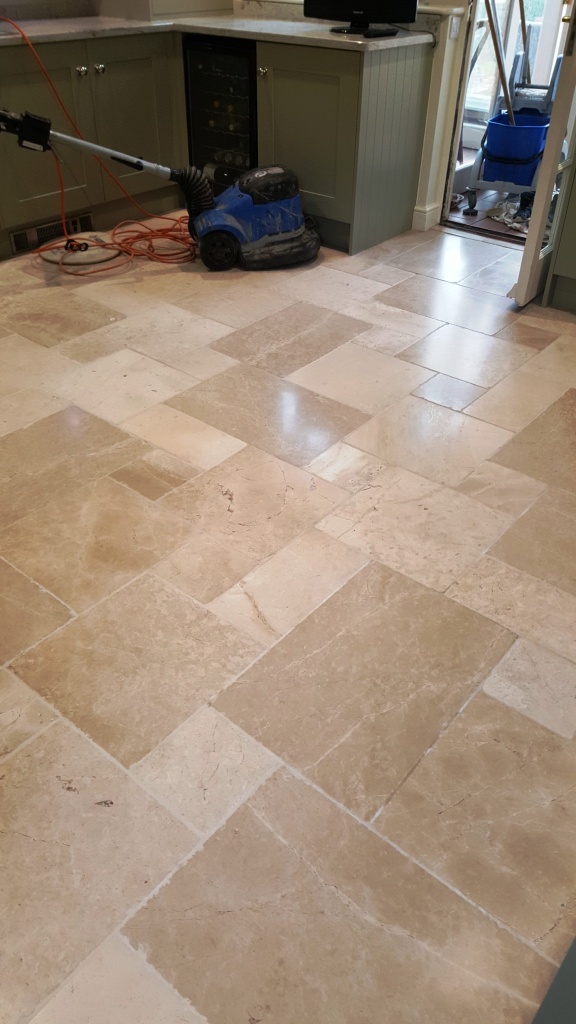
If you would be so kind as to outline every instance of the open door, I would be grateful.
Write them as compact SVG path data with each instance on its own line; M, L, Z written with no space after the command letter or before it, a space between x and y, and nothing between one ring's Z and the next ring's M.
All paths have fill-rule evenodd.
M575 141L576 83L576 3L573 3L565 43L561 70L543 157L541 162L531 218L518 280L508 295L523 307L544 289L554 247L556 232L561 219L561 212L569 176L568 171L574 160Z

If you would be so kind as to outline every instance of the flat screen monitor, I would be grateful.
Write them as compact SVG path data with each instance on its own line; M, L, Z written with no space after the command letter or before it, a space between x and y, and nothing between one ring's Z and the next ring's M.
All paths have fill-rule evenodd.
M351 0L304 0L304 16L312 19L349 23L343 27L335 27L330 30L337 33L362 35L369 38L396 34L397 28L384 28L385 25L391 26L412 23L416 21L417 0L360 0L359 4Z

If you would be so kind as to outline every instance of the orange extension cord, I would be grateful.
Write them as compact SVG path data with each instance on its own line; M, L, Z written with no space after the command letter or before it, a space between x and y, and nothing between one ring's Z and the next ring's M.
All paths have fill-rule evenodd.
M111 241L105 242L78 236L72 239L66 228L65 191L60 159L52 148L59 183L60 197L60 211L63 233L72 253L80 244L101 249L110 249L125 257L120 263L116 258L100 266L81 270L64 262L69 250L64 251L58 265L62 271L75 276L86 276L116 269L138 257L165 264L178 264L196 260L196 247L187 230L187 216L155 216L144 210L97 155L92 154L102 169L145 218L168 221L167 228L151 228L138 221L125 221L116 226L111 233ZM15 21L0 15L0 20L12 26L21 36L29 48L42 74L47 82L67 120L79 138L84 138L61 98L49 73L28 36ZM60 239L38 248L35 253L61 248L62 243Z

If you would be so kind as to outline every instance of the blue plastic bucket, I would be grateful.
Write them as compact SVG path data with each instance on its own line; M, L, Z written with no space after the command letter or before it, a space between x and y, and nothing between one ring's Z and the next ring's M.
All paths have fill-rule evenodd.
M484 159L483 180L508 182L521 186L530 186L543 153L550 119L548 115L514 114L516 125L511 125L507 114L501 114L489 119L486 133L482 143Z

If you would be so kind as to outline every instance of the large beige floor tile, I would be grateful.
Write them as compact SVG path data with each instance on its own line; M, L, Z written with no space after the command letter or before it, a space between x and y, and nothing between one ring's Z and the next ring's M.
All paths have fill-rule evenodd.
M183 483L200 474L199 470L164 451L155 449L149 453L111 474L112 479L117 480L150 500L156 500Z
M344 442L339 442L321 455L314 459L305 467L308 471L349 491L355 493L371 483L376 476L385 468L380 460L371 455L349 445Z
M163 404L159 404L124 421L122 425L124 429L170 452L179 458L202 470L210 469L246 447L246 443L204 422L176 409Z
M527 368L528 371L540 377L559 382L571 387L576 387L576 338L574 334L567 334L556 338L550 345L536 355Z
M576 597L515 568L490 557L485 557L449 589L448 596L470 608L501 623L511 630L576 662Z
M384 462L405 468L440 483L456 487L473 469L500 449L512 436L510 432L460 413L408 395L396 404L380 413L345 438L348 443L376 456Z
M395 329L382 326L372 326L369 330L358 336L355 340L356 344L364 345L366 347L394 356L410 346L414 343L414 336Z
M186 518L190 523L189 544L196 543L199 549L206 540L233 547L252 560L252 565L273 553L317 522L348 495L343 489L256 449L247 448L200 478L189 482L161 500L162 506ZM218 554L217 564L222 565Z
M67 622L71 616L69 609L2 559L0 559L0 663L5 662Z
M214 1024L264 1019L283 1024L347 1024L353 1021L398 1021L452 1024L489 1018L516 1024L528 1024L552 976L552 966L445 887L304 784L281 774L272 778L182 870L124 929L133 945L147 948L150 962ZM206 949L218 949L219 957L206 957Z
M202 603L206 604L238 582L254 565L259 560L252 548L246 552L236 545L233 535L228 542L221 534L213 538L205 531L191 528L190 539L151 569L152 574L167 580L184 592Z
M536 502L498 541L491 549L490 554L502 561L530 574L576 596L576 495L563 491L549 489Z
M72 290L37 288L25 292L0 298L0 323L6 327L38 344L48 347L111 323L121 318L121 314L112 312L110 309L90 300L78 298Z
M483 268L502 260L506 255L500 247L484 241L469 239L454 235L439 233L435 238L393 259L391 265L397 268L445 281L456 282L468 277Z
M179 814L200 834L211 833L267 779L278 766L278 760L268 751L211 707L203 707L145 758L132 768L133 775L151 792L160 798L165 805Z
M470 415L513 431L519 431L523 429L558 399L567 389L568 385L566 381L552 380L535 374L522 367L509 375L483 396L469 405L466 412Z
M148 311L128 317L116 323L84 335L61 346L59 351L68 357L83 362L126 348L134 350L195 376L193 354L196 349L215 341L227 334L231 329L215 321L196 316L180 308L163 303L157 311Z
M365 818L373 816L495 664L512 642L513 636L488 620L457 607L455 603L382 566L373 564L363 569L216 699L216 707L274 752L310 775L321 787Z
M0 399L0 436L10 433L33 423L63 409L67 404L65 400L40 389L26 389Z
M447 376L441 373L437 373L413 391L414 395L425 399L434 403L451 409L455 411L462 411L472 402L485 393L484 389L454 377Z
M360 319L385 330L408 335L414 340L422 338L439 328L445 323L445 319L435 319L395 305L387 305L384 298L385 292L380 290L377 296L360 301L356 300L348 300L341 311L347 315Z
M37 696L34 692L11 673L4 669L0 669L0 757L6 755L55 720L55 715Z
M570 865L576 809L574 790L576 751L574 745L487 696L478 695L450 727L407 780L375 823L376 828L487 910L556 959L561 959L572 941L575 924L573 898L574 876L565 866Z
M75 365L72 361L63 357L53 350L49 350L19 335L10 333L0 337L0 397L11 396L18 392L31 389L40 389L53 396L51 382L53 377L74 369Z
M435 280L428 276L416 275L410 279L383 292L379 301L387 307L396 306L404 310L492 336L516 320L518 314L514 302L503 297L469 289L458 284Z
M464 479L457 489L461 492L488 506L504 513L516 519L539 498L545 489L544 484L525 475L492 462L485 462Z
M0 439L0 481L2 489L2 500L0 504L0 527L6 526L69 491L99 478L132 461L148 450L143 442L75 407L69 407Z
M486 693L567 739L572 739L576 734L576 665L569 661L527 640L519 639L490 674L482 686Z
M297 465L304 465L367 419L366 415L346 405L311 393L305 389L248 365L242 364L207 381L168 401L168 405L280 458Z
M31 1013L124 918L132 906L140 902L195 845L195 837L83 737L62 724L55 724L26 746L2 761L1 814L2 876L0 927L0 955L3 979L0 996L0 1017L5 1024L15 1024L28 1019Z
M506 514L488 508L449 489L402 469L388 468L377 475L357 493L318 523L318 529L382 561L390 567L439 591L444 590L480 558L493 541L501 536L512 522Z
M571 389L555 401L496 454L491 458L498 464L523 473L556 488L562 489L576 493L576 389Z
M468 288L482 291L501 296L506 296L517 283L519 275L519 271L523 250L511 252L460 281L461 285ZM481 243L483 248L485 243Z
M182 543L187 531L185 521L110 478L88 484L36 511L0 533L0 554L77 611L83 610L140 574Z
M371 299L382 291L382 286L379 282L349 274L342 274L327 266L312 265L307 268L302 268L298 273L290 273L278 279L277 289L283 294L292 295L294 300L306 301L343 313L351 301L360 303Z
M206 1024L205 1020L148 965L143 956L138 954L117 937L111 937L90 955L63 987L32 1020L30 1024L161 1024Z
M233 587L211 602L210 609L267 646L286 633L341 586L365 564L367 557L323 533L313 529L288 544L263 564L249 573Z
M401 353L401 358L482 387L491 387L497 383L528 360L534 358L534 350L519 344L492 338L488 335L448 324Z
M262 320L248 328L237 331L214 343L212 347L223 353L279 376L286 376L367 330L369 325L359 320L304 302L296 302L293 306Z
M192 290L192 294L173 297L167 297L169 301L191 312L195 315L209 318L232 328L245 327L256 322L293 304L295 300L293 294L283 293L272 289L266 290L253 279L254 275L243 274L234 286L226 273L223 280L216 282L210 279L200 288Z
M559 330L557 335L554 329L548 331L543 320L541 328L528 323L524 317L519 317L515 323L499 332L496 337L509 341L518 343L533 348L537 351L547 348L563 331Z
M60 376L56 375L51 379L54 392L90 412L107 420L117 423L192 387L196 382L194 377L142 355L125 349L71 370Z
M161 580L146 576L109 598L14 663L14 672L125 765L142 758L256 657L262 648Z
M374 414L396 402L432 376L431 371L418 367L410 367L406 373L407 364L384 353L353 343L347 343L290 375L291 381L325 397L345 403L364 412Z

